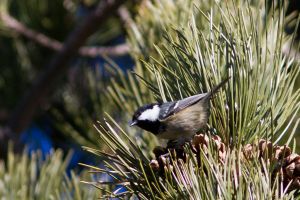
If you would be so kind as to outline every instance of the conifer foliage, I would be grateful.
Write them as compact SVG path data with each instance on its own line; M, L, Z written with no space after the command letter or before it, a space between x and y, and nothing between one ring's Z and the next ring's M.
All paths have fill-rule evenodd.
M284 1L277 4L269 4L265 1L214 1L194 0L158 1L144 1L139 8L138 15L128 27L129 41L136 64L133 74L120 74L122 81L114 82L109 88L109 93L114 101L129 117L118 123L108 115L105 123L100 123L95 126L101 139L109 147L109 152L85 147L85 149L101 157L105 163L105 167L87 166L95 173L107 173L113 180L106 182L90 182L96 187L106 193L106 197L137 197L142 199L296 199L299 186L298 165L299 156L295 152L295 146L291 145L299 120L296 119L299 108L300 89L294 90L295 81L299 74L300 65L289 53L283 50L283 46L294 41L294 35L285 35L285 6ZM212 106L207 131L195 136L191 145L187 145L181 151L157 147L152 153L153 142L145 139L140 143L140 136L149 134L136 129L130 128L126 124L133 110L151 100L164 101L180 99L195 94L208 91L227 76L232 77L229 82L211 101ZM120 192L111 185L124 187L126 192ZM168 156L161 155L169 152Z

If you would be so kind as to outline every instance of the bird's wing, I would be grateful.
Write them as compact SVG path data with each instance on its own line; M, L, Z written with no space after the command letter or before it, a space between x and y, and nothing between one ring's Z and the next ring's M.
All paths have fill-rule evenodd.
M172 115L194 104L203 99L207 99L206 100L210 99L212 95L218 91L221 87L229 81L230 77L228 77L222 81L209 92L207 93L198 94L193 96L188 97L184 99L177 101L165 103L161 105L161 107L159 115L159 120L163 120Z
M159 115L159 120L163 120L176 113L196 103L202 99L207 95L207 93L203 93L203 94L194 95L178 101L173 102L165 103L161 105L161 109Z

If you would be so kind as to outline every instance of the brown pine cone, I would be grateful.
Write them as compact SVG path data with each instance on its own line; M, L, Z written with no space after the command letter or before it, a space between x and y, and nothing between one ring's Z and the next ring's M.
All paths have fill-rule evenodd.
M272 176L279 174L283 182L284 187L289 186L288 191L296 189L300 189L300 155L293 153L289 147L285 145L281 146L277 145L273 145L271 141L262 139L255 143L251 144L247 144L242 148L241 159L245 161L255 159L263 160L268 163L272 162L275 166L272 172ZM219 162L222 163L225 161L227 154L230 150L222 141L220 137L215 135L210 137L204 134L195 135L191 142L191 147L192 151L197 159L199 166L201 165L201 158L200 160L201 151L208 155L208 149L212 147L211 151L216 151L219 158ZM169 149L160 147L156 147L153 152L154 152L156 158L150 162L150 166L154 171L158 171L159 174L173 170L172 161L179 163L183 163L186 161L186 157L185 152L181 149Z

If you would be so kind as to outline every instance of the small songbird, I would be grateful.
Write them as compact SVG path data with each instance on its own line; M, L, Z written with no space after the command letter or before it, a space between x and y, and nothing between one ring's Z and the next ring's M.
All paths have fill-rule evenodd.
M159 103L154 103L145 105L137 109L133 116L130 126L136 125L141 128L152 133L158 137L158 138L170 140L176 140L182 138L190 138L200 130L206 126L210 112L210 100L213 94L217 92L229 79L229 77L216 86L209 92L188 97L181 100L171 102Z

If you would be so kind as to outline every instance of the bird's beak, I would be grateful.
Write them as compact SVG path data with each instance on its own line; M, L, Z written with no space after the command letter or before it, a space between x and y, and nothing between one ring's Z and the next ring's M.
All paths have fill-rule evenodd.
M133 126L137 124L137 121L135 119L134 121L130 121L129 124L129 126Z

